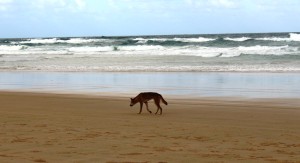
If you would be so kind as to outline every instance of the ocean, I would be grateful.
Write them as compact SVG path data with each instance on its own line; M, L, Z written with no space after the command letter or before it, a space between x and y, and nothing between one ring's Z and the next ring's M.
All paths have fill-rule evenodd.
M201 35L177 35L155 36L103 37L66 37L44 38L28 38L0 39L0 71L18 71L27 70L31 71L80 72L300 72L300 33L260 33L258 34L223 34Z

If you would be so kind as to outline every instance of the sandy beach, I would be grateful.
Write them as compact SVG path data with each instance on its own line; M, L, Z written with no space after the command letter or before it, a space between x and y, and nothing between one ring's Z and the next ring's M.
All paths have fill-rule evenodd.
M299 99L235 99L228 100L203 98L193 99L175 99L168 96L164 97L169 102L168 106L163 105L163 115L151 115L144 109L141 115L137 114L139 105L129 108L129 97L107 96L92 96L59 94L7 92L1 91L0 96L0 162L105 162L109 163L118 162L227 162L300 162L300 118ZM148 105L152 111L157 110L152 102Z
M300 16L300 0L241 0L58 0L0 0L0 163L300 163ZM131 99L143 92L161 99L162 115L156 115L157 107L153 101ZM141 115L139 101L145 102ZM140 99L149 99L147 95Z

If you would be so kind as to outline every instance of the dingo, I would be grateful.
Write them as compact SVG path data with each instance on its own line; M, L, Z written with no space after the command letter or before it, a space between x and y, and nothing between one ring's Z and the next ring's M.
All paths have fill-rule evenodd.
M150 114L152 113L148 108L148 101L152 99L154 100L156 107L157 105L157 110L155 114L157 114L160 109L160 114L162 114L162 109L160 105L160 100L162 100L162 102L166 105L168 104L160 94L153 92L144 92L139 94L134 98L130 98L131 100L130 106L132 106L139 102L140 104L140 110L138 114L141 114L143 105L144 102L146 106L146 108Z

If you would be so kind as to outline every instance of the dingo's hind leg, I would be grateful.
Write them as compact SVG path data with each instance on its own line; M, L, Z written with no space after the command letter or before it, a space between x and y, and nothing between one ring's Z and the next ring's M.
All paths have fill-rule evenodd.
M162 113L162 109L160 105L158 105L158 107L160 111L160 116Z
M154 101L157 107L157 110L155 114L157 114L160 109L160 114L162 114L162 109L160 105L160 99L155 99Z

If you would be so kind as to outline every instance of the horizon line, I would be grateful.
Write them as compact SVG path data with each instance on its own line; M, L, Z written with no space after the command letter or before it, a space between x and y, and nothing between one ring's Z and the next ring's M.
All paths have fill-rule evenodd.
M294 32L288 31L290 32L254 32L236 33L212 33L194 34L159 34L141 35L98 35L94 36L90 35L80 36L44 36L40 37L36 36L32 37L11 37L1 38L0 36L0 39L33 39L40 38L44 39L51 38L90 38L94 37L105 38L110 38L127 37L151 37L168 36L184 36L201 35L226 35L243 34L272 34L289 33L293 33L300 34L300 30L299 32Z

